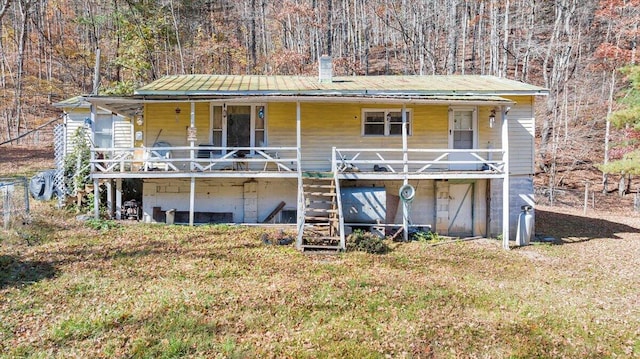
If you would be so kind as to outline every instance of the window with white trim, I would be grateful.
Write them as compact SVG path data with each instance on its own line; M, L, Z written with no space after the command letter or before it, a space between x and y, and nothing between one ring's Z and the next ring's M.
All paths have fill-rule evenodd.
M363 109L362 120L362 136L402 136L402 109ZM410 110L405 110L407 126L407 135L411 135L411 114Z

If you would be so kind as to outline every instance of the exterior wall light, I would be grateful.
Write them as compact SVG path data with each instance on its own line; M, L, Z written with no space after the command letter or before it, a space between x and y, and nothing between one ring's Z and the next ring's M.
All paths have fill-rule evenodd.
M494 127L496 116L496 110L494 107L491 111L489 118L489 127L492 128Z

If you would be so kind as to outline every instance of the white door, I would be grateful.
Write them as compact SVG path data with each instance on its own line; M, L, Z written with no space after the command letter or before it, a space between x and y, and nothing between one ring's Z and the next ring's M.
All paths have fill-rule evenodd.
M474 187L474 183L449 183L449 222L448 235L458 237L469 237L473 235L473 209Z
M449 149L469 150L477 148L477 119L476 114L477 112L475 108L454 108L450 111L449 126ZM449 161L475 161L478 159L467 153L451 153L449 156ZM453 163L449 165L449 170L478 170L478 164L462 163Z

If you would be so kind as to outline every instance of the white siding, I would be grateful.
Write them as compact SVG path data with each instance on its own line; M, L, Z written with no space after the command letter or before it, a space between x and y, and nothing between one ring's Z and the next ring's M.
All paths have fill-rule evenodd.
M83 111L80 109L66 114L66 119L65 123L66 129L66 152L71 153L74 149L74 139L77 129L85 125L85 119L90 118L90 112L87 110Z
M133 147L133 125L129 120L119 116L114 116L113 133L113 146L117 148L128 148Z
M510 171L512 175L532 175L534 171L534 158L535 144L534 140L535 132L535 124L532 103L532 97L519 97L514 99L517 103L512 107L507 116L509 123Z

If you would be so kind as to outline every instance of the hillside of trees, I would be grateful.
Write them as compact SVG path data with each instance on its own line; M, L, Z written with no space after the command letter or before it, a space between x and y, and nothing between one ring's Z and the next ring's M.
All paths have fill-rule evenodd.
M629 83L622 68L635 64L640 5L638 0L287 0L279 1L245 0L0 0L0 83L3 100L0 104L0 143L14 144L29 139L10 141L58 116L51 103L79 94L92 93L96 55L100 56L100 94L126 94L141 85L168 74L211 73L240 74L317 74L317 58L326 53L334 58L334 73L338 75L421 74L486 74L528 82L549 88L550 96L537 99L537 170L548 188L561 187L575 170L597 172L597 165L622 158L636 147L629 139L634 132L634 120L609 123L612 113L630 106L619 99L634 91L623 91ZM628 166L610 187L617 188L618 178L627 179L622 186L629 191L629 171Z

